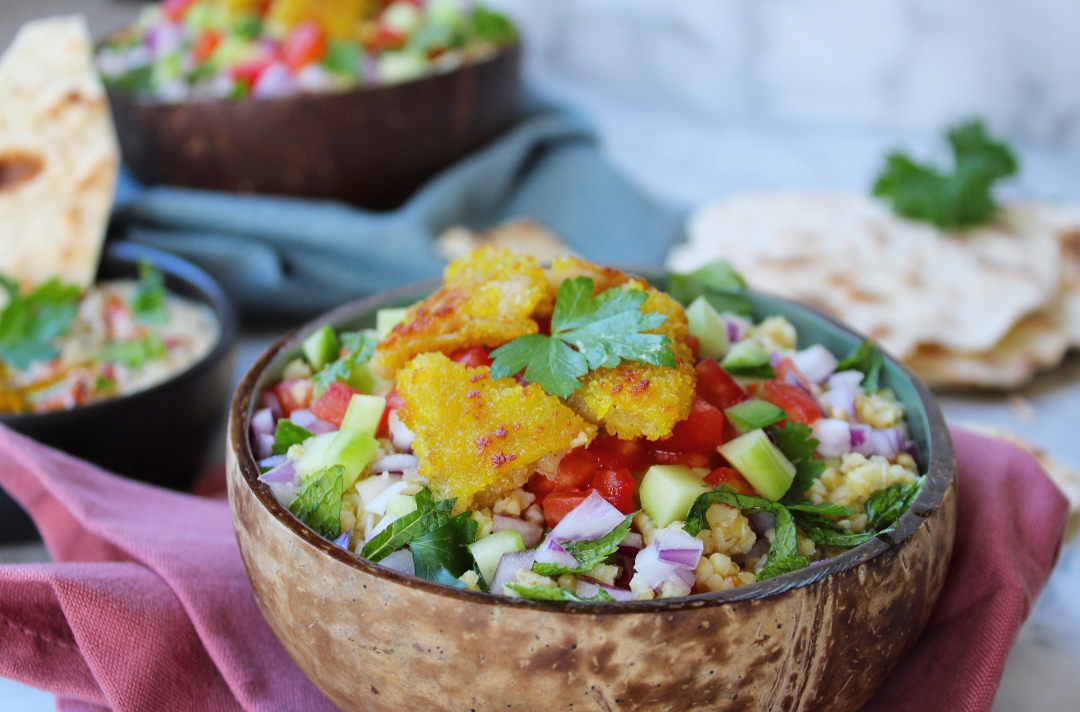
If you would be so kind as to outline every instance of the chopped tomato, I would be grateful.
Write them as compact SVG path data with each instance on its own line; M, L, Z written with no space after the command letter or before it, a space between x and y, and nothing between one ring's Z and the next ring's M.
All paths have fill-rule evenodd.
M724 431L725 418L721 412L700 395L695 395L688 418L676 424L669 438L649 443L648 448L667 452L713 452L725 442Z
M588 452L594 456L599 463L600 467L611 469L626 469L632 472L638 472L646 469L654 463L649 451L640 440L627 440L608 435L599 435L588 447Z
M307 21L296 26L286 39L282 48L282 53L286 64L294 71L298 71L306 65L319 61L325 56L327 49L326 39L319 25L312 21Z
M395 386L385 395L386 404L376 432L379 437L389 437L388 422L388 417L390 412L399 409L405 405L404 400L400 395Z
M160 7L164 15L174 22L180 21L189 8L197 1L195 0L163 0Z
M695 336L688 334L685 338L685 340L692 352L693 357L695 361L699 358L700 348L700 340Z
M406 44L407 36L393 29L380 24L366 44L366 48L370 51L375 52L382 50L397 50L402 48Z
M579 505L588 497L592 490L569 490L565 491L555 491L546 496L542 505L547 525L553 528L571 511Z
M591 486L606 500L624 514L629 514L636 509L633 497L635 482L629 470L625 469L601 469L596 473Z
M284 417L288 418L293 411L308 408L311 403L313 385L311 379L298 379L296 380L283 381L271 389L278 399Z
M453 361L464 364L468 367L473 368L484 366L490 367L492 364L492 360L489 356L489 352L481 346L471 346L454 351L448 357Z
M759 496L759 494L740 472L729 467L720 467L710 473L704 479L707 484L717 487L723 484L728 484L739 494L751 496Z
M681 465L692 468L697 468L712 469L717 458L716 453L698 452L673 452L657 451L653 453L656 463L662 465Z
M525 485L524 489L533 494L536 498L536 503L542 506L545 498L555 490L555 479L547 477L539 473L534 473Z
M813 397L799 386L776 380L770 380L763 383L758 390L758 397L775 405L785 411L790 419L809 425L822 416L822 411Z
M275 61L271 56L237 65L231 69L231 75L235 81L245 85L250 89L258 80L262 73Z
M570 451L560 460L555 480L555 490L562 491L581 488L588 485L600 465L595 456L584 449L579 447Z
M311 411L316 417L340 426L344 418L353 395L361 393L338 380L331 384L311 407Z
M790 359L782 359L775 367L778 380L785 382L790 382L789 374L800 381L800 382L809 386L809 381Z
M731 406L746 400L750 397L741 389L736 381L713 359L704 359L695 366L698 381L697 386L697 394L720 411Z
M192 48L192 55L196 62L201 64L207 61L213 54L219 45L221 40L221 34L213 31L204 31L197 39Z

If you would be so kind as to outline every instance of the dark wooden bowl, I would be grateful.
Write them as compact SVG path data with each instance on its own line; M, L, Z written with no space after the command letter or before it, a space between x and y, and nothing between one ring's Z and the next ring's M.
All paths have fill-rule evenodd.
M190 368L155 386L136 393L64 411L0 416L1 423L34 439L87 460L118 474L172 489L188 490L201 468L228 401L234 371L237 324L234 313L223 291L205 272L178 257L122 241L107 245L97 279L137 278L138 260L146 258L163 272L167 289L174 293L211 306L220 327L219 339L208 354ZM0 542L35 537L35 530L28 517L7 495L0 490Z
M323 323L351 329L373 326L376 309L412 303L438 286L431 283L348 304L283 337L254 364L237 391L230 411L228 488L239 549L261 610L284 647L314 684L341 709L370 711L429 710L712 710L852 712L864 704L917 640L941 591L951 556L957 512L954 452L944 419L929 390L903 365L889 359L883 378L905 405L928 479L919 498L884 541L878 538L821 564L742 588L684 598L631 603L563 604L505 598L448 587L402 575L359 558L322 539L289 514L257 479L259 471L249 447L248 424L262 390L278 379L286 362L298 354L300 341ZM823 316L784 300L753 294L751 299L760 314L783 314L796 325L803 346L816 341L845 356L862 338Z
M428 178L507 129L515 121L520 91L520 45L513 45L488 60L466 64L456 70L400 84L334 93L301 95L284 99L163 103L111 91L109 95L124 160L139 181L151 185L162 184L223 191L338 199L379 211L397 207Z

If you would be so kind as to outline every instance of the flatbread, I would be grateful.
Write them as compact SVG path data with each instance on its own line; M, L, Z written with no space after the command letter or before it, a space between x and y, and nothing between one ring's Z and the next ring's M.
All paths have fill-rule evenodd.
M505 247L518 254L526 254L536 258L543 264L548 264L557 257L573 255L574 253L558 236L536 222L529 220L516 220L501 224L483 233L478 234L463 226L455 226L446 230L436 238L435 245L436 251L447 260L453 260L484 246Z
M114 193L119 162L119 152L105 91L93 63L91 36L83 16L71 16L34 21L22 27L0 61L0 271L26 288L55 276L85 288L91 284L96 272Z
M1056 234L1028 208L1005 209L995 226L945 238L934 227L896 217L885 204L863 194L840 192L743 193L702 208L688 219L688 244L673 249L667 265L677 271L688 271L719 257L730 259L753 287L817 306L877 340L885 349L904 359L914 355L921 345L935 345L945 350L969 354L987 352L1004 339L1021 319L1052 304L1061 293L1061 253Z

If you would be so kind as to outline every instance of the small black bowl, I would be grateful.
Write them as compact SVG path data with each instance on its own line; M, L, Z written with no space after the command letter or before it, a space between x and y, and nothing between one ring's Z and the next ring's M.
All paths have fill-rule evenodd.
M219 325L219 338L211 351L193 366L165 381L144 391L67 410L38 414L0 415L0 423L33 439L89 461L118 474L171 489L188 490L200 470L231 395L238 327L234 311L223 291L213 279L194 265L168 253L119 241L106 245L97 280L136 278L139 260L147 259L163 273L168 291L211 306ZM0 490L0 543L34 538L37 532L29 518L7 494Z

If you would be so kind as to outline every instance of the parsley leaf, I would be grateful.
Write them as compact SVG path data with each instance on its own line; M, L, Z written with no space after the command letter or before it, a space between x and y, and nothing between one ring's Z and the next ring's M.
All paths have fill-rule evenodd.
M804 492L812 486L814 481L820 478L826 466L823 460L814 457L815 448L821 443L813 437L811 427L795 421L789 420L783 427L771 426L767 430L777 447L796 466L796 473L789 491L796 494Z
M164 358L167 354L166 348L160 337L155 334L149 334L142 338L134 340L114 342L106 345L99 351L98 358L104 362L121 363L132 369L139 368L149 361Z
M163 324L169 319L166 308L166 292L162 273L147 260L143 259L138 264L139 281L136 288L130 299L129 305L137 322L147 324Z
M552 587L548 586L529 586L513 583L508 583L504 586L516 592L522 597L533 600L577 602L608 602L616 600L601 587L597 595L591 598L581 598L569 591L559 586Z
M473 557L465 546L475 542L479 524L471 518L471 512L462 512L448 521L443 525L412 539L409 544L413 559L416 577L443 582L439 575L445 572L450 578L455 580L472 567Z
M862 372L865 376L862 384L867 393L876 393L880 388L880 377L884 364L883 358L875 343L868 339L861 344L858 348L837 364L836 371L854 370Z
M667 315L641 312L640 306L649 298L645 291L634 289L610 289L593 298L594 281L587 276L563 281L560 287L551 320L551 336L536 334L522 336L491 352L492 362L491 374L493 379L512 376L525 368L525 379L539 384L546 392L565 398L581 387L580 378L592 369L618 366L622 359L674 368L676 364L674 355L668 347L670 339L664 335L640 333L654 329L667 319Z
M0 317L0 358L10 366L19 370L28 369L34 362L48 362L60 354L54 344L55 340L67 332L77 314L80 291L75 285L64 285L56 278L43 283L27 295L19 295L16 283L5 278L0 285L8 294L9 300Z
M446 524L450 519L450 514L457 499L450 499L436 502L430 491L425 488L415 495L416 509L396 520L389 526L365 544L360 555L374 562L378 562L390 554L413 540Z
M868 500L865 507L869 527L878 534L883 533L889 529L911 505L919 497L925 478L920 478L917 482L910 484L894 483L889 487L873 493Z
M734 268L730 262L721 259L713 261L690 273L678 273L670 272L668 276L668 291L670 296L686 306L702 295L721 314L726 312L746 316L753 316L753 306L743 293L747 286L745 280Z
M323 469L311 475L298 491L295 499L288 508L299 520L311 528L319 535L329 540L335 540L340 534L340 514L342 501L344 469L340 464Z
M560 542L564 549L577 560L579 566L570 568L550 563L534 563L533 572L547 576L556 576L567 573L584 573L601 563L617 550L619 545L629 532L632 521L637 512L630 514L611 532L603 537L592 540Z
M992 219L998 208L991 190L998 180L1015 174L1019 168L1015 156L1005 144L993 141L987 134L982 122L974 121L953 128L947 134L954 156L953 172L947 175L934 167L917 163L903 153L893 153L886 158L886 166L873 187L873 194L889 201L897 215L931 223L943 229L961 229L985 223Z
M370 361L379 339L376 333L372 330L341 334L341 343L347 354L329 364L313 376L313 394L315 398L322 394L334 381L340 381L355 387L362 384L357 383L357 370Z
M308 438L313 437L313 433L287 419L283 418L277 421L277 427L275 435L275 441L271 448L274 455L285 455L292 445L303 443Z

